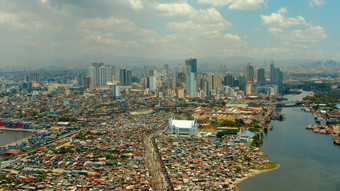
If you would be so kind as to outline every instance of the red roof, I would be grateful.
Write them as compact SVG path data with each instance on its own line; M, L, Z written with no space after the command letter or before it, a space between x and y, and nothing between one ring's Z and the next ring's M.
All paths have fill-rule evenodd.
M6 150L5 154L17 154L21 151L20 150L16 150L12 149L7 151Z

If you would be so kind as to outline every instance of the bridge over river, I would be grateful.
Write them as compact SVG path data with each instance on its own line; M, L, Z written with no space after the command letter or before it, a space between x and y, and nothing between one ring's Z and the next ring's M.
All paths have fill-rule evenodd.
M275 105L277 107L292 107L299 106L306 103L309 103L309 101L301 101L297 100L299 101L286 101L274 102L264 103L263 105L267 106L270 105Z

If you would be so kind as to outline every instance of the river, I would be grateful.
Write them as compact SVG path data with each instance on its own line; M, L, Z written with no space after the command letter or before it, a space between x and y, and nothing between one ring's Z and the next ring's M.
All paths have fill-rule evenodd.
M261 148L269 157L270 160L278 163L282 166L279 169L258 175L248 179L238 185L241 191L299 191L303 190L310 191L340 191L340 146L333 144L333 140L331 135L323 135L304 129L308 124L315 124L312 114L307 112L301 111L299 107L289 107L283 108L281 112L286 115L286 120L282 121L272 121L271 124L275 128L264 135L264 142ZM310 92L304 92L299 95L289 95L285 97L289 100L299 100Z

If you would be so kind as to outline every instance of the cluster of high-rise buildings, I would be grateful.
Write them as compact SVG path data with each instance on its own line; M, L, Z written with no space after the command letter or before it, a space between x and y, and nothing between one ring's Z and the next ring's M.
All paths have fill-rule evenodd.
M190 58L190 59L185 60L184 64L174 68L173 72L170 72L168 64L164 65L164 72L159 73L155 70L150 70L148 77L144 78L143 83L145 88L154 93L158 94L175 95L179 98L214 98L218 99L223 96L239 97L246 96L252 96L256 92L261 92L270 95L280 93L282 89L282 73L279 68L275 68L271 63L269 73L266 78L265 68L259 68L256 73L254 68L251 64L247 64L245 70L245 74L236 75L232 73L220 74L222 73L203 73L205 72L198 73L197 59ZM266 80L268 76L270 79Z
M123 68L121 68L117 71L116 67L111 65L106 65L103 63L94 63L88 68L88 72L86 77L83 72L79 72L77 76L78 84L80 86L85 88L86 89L93 89L102 88L109 85L131 86L132 84L132 70Z
M219 99L223 97L232 97L241 98L245 96L251 96L260 92L268 95L280 93L282 90L282 73L280 69L275 67L271 62L267 75L265 68L254 69L253 65L247 64L243 71L239 74L229 72L227 73L205 73L203 69L198 72L198 64L196 58L189 58L184 61L184 63L176 66L167 64L160 70L156 67L150 68L144 65L144 71L135 70L134 77L131 69L121 67L117 67L113 65L107 65L103 63L93 63L89 66L88 71L77 71L75 84L79 87L86 89L113 89L114 98L120 97L120 93L123 89L127 89L133 86L145 89L147 94L153 94L159 96L174 96L178 98L184 98ZM27 78L27 88L40 83L40 76L36 72ZM133 79L136 83L132 83Z

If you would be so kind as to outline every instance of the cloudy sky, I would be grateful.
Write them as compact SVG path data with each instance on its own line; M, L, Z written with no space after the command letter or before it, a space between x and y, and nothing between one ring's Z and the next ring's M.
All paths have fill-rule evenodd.
M220 58L239 57L247 57L257 59L340 59L340 5L338 0L286 0L282 1L274 0L0 0L0 47L1 65L14 64L22 64L29 60L42 60L67 59L95 56L127 56L157 59L172 59L194 57L216 57Z

